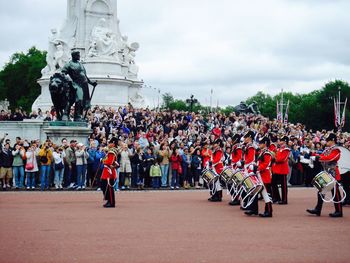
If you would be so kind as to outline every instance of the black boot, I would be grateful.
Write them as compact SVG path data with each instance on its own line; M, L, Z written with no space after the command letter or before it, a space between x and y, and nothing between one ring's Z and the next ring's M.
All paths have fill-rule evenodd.
M212 197L208 199L209 201L214 202L221 202L222 200L222 191L217 191Z
M329 216L334 218L337 217L342 217L343 216L342 212L338 211L337 211L333 213L328 214L330 215Z
M213 201L211 200L216 199L217 192L214 192L216 193L210 196L212 197L208 198L208 201Z
M222 190L218 191L219 202L220 201L222 201Z
M246 211L245 210L245 214L250 216L253 215L258 215L258 211L250 210Z
M249 205L247 212L246 210L245 214L250 216L251 215L258 215L258 198L256 195L253 201L250 206Z
M315 209L307 209L306 211L311 214L313 214L319 216L321 215L321 213L323 202L321 195L318 192L317 197L318 195L318 201L316 206Z
M272 203L270 202L268 203L266 203L265 206L265 210L263 214L259 214L260 217L272 217Z
M231 201L230 200L229 205L233 206L237 206L240 205L240 201L236 199Z
M316 209L307 209L306 211L311 214L313 214L319 216L321 215L321 211Z

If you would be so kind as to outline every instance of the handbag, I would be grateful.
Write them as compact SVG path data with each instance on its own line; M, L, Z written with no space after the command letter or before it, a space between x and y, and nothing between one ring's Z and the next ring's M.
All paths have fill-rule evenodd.
M183 172L181 164L180 163L178 170L178 172L181 176Z
M48 160L47 156L41 156L40 159L41 162L45 164L49 161Z
M60 170L64 168L64 166L62 162L56 164L55 162L55 168L54 166L55 170Z
M25 166L25 169L29 171L34 169L34 160L35 156L33 151L32 162L31 163L27 162Z
M25 165L25 169L29 171L29 170L33 170L34 168L34 164L32 163L28 163Z

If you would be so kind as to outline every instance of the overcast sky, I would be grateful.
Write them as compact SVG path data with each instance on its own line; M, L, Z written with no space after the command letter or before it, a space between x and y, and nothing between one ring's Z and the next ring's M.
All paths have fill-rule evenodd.
M129 36L129 40L139 42L141 47L137 54L136 61L140 68L139 77L148 85L165 92L171 92L175 97L186 98L193 94L204 104L209 104L210 90L214 89L213 104L234 105L259 91L274 95L282 89L293 92L304 93L321 88L328 80L341 79L350 82L350 0L344 0L122 0L118 0L118 13L121 32ZM60 28L66 16L66 0L0 0L0 69L12 54L18 51L25 51L33 45L46 51L50 28Z

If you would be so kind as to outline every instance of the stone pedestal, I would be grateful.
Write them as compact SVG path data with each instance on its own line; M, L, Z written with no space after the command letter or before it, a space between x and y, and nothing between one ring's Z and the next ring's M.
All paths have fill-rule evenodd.
M66 122L52 122L54 123L50 123L49 127L43 129L49 139L55 144L56 144L60 145L63 138L65 138L69 141L74 139L75 140L79 143L81 143L86 144L89 136L91 134L92 130L86 126L86 123Z

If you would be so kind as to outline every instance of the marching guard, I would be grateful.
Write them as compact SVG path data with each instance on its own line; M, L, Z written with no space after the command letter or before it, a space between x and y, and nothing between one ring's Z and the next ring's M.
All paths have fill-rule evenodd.
M232 169L236 171L240 168L237 164L239 161L241 166L241 163L240 161L243 159L243 151L242 146L240 143L241 136L239 134L235 134L232 138L233 147L232 148L231 157L231 161ZM240 205L239 197L237 196L235 199L230 201L229 204L233 206ZM234 190L232 189L230 193L231 195L235 194L233 192ZM228 186L230 189L232 185L228 185Z
M324 152L316 157L321 163L325 171L332 175L338 183L340 180L340 174L337 163L340 158L341 152L336 146L337 140L336 134L331 133L326 137L327 147ZM338 184L337 182L332 190L332 193L334 197L334 202L335 212L328 215L331 217L343 217L341 202L340 204L341 197ZM318 199L316 207L313 209L308 209L306 210L308 213L320 216L322 208L323 202L322 194L318 192Z
M273 202L278 202L278 204L285 205L288 203L287 196L288 192L287 183L287 177L289 170L288 161L290 153L290 149L287 147L289 138L285 135L278 139L278 147L275 153L275 158L274 162L272 166L272 194ZM281 186L282 196L282 201L279 193L278 184L282 185Z
M245 135L243 136L244 140L243 155L243 160L237 163L238 167L244 167L246 171L248 174L254 172L255 159L256 155L256 151L255 147L253 143L253 139L255 135L253 131L249 130L251 131L247 131ZM258 213L251 205L244 209L242 206L241 209L246 210L248 210L244 213L248 215L252 215L254 214L258 215ZM243 193L241 197L243 198L245 197L245 193Z
M213 146L212 165L213 168L218 175L220 175L224 168L223 162L223 158L224 154L222 149L223 145L223 143L221 139L216 139L218 140L214 141ZM221 179L217 179L214 186L215 188L215 193L207 200L214 202L221 202L222 200L222 188L220 180Z
M263 214L259 214L260 217L272 217L272 201L270 197L272 193L271 188L271 173L272 155L270 151L268 150L267 145L268 147L270 140L266 137L264 137L259 140L259 145L260 151L259 155L257 159L257 175L264 185L264 189L262 190L262 194L265 204L265 210ZM258 199L257 196L256 199Z
M106 208L111 208L115 207L115 197L114 188L117 177L116 167L118 166L117 160L118 152L116 147L118 144L118 139L114 137L109 141L108 150L108 152L106 156L103 160L102 162L104 166L103 169L101 177L101 189L104 196L104 201L108 201L102 206Z

